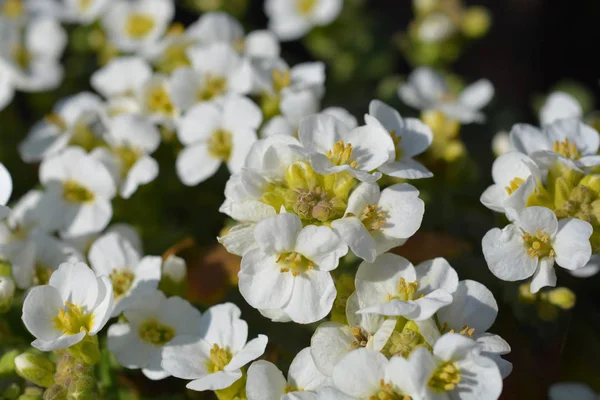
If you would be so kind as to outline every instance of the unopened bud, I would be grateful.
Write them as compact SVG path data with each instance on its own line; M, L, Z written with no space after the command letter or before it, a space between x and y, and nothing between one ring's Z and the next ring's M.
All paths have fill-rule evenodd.
M318 175L307 162L299 161L292 164L287 168L286 173L285 179L289 186L289 187L309 190L310 189L318 186L319 182Z
M41 400L43 395L43 391L39 388L33 387L29 387L24 390L23 394L18 397L18 400Z
M67 400L85 400L93 398L94 392L96 385L95 381L92 377L88 376L81 376L70 383L68 387L67 396Z
M23 378L41 387L51 387L54 383L54 378L55 368L54 364L43 355L28 353L27 352L19 355L14 360L16 371Z
M567 288L561 287L548 291L548 301L553 304L565 310L571 309L575 305L576 299L576 295L570 290Z
M530 283L524 283L519 286L519 291L518 298L521 303L527 304L531 304L535 303L537 296L537 294L531 292L530 289Z
M580 184L590 189L598 196L600 195L600 175L594 174L589 174L591 175L587 175L581 179Z
M14 359L19 355L19 351L15 350L5 352L0 359L0 377L11 374L15 372L15 364Z
M328 221L332 213L332 208L331 204L327 201L320 201L312 208L312 217L322 222Z
M442 111L431 110L422 112L421 117L422 121L430 127L436 136L437 135L447 138L452 138L457 137L460 129L460 122L453 119L448 118Z
M14 400L18 398L21 393L21 389L19 385L15 382L13 382L4 389L4 391L0 393L0 398L8 400Z
M485 7L476 6L472 7L469 7L464 14L461 23L461 28L465 36L472 38L478 38L483 36L489 31L491 24L491 17L489 12Z
M43 400L66 400L67 396L67 390L64 386L60 385L54 385L45 390L45 391L43 395Z
M14 283L10 277L2 276L0 279L0 313L4 313L8 311L11 307L14 294L15 290L15 286Z
M163 263L163 276L168 278L177 283L181 283L186 279L187 273L186 263L184 259L181 258L174 255L170 255Z

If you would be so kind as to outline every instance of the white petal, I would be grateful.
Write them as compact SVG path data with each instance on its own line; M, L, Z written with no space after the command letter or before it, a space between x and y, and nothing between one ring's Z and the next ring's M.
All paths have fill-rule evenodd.
M295 356L290 366L288 374L288 384L293 387L301 388L305 391L311 391L316 389L326 382L327 377L318 371L312 356L310 347L306 347Z
M538 269L536 271L531 282L530 289L531 293L536 293L542 288L548 286L555 287L557 278L554 267L554 260L548 258L540 260Z
M565 382L567 383L558 383L551 386L549 392L549 396L550 400L569 400L573 399L584 400L597 400L597 395L591 388L586 385L579 383Z
M267 361L260 360L251 364L248 370L247 374L246 393L248 400L279 400L286 390L287 382L281 371L273 364Z
M419 285L418 292L426 294L438 289L443 289L451 294L455 292L458 286L458 276L456 272L451 266L445 258L434 258L436 259L426 261L415 267L417 278Z
M402 159L404 160L388 162L379 167L379 169L383 174L398 178L411 179L418 179L429 178L433 176L433 173L420 163L414 160L408 159Z
M315 263L316 269L323 271L330 271L337 268L340 258L347 254L348 248L341 240L339 236L330 228L325 226L321 226L309 225L302 229L298 235L295 247L295 251L304 256Z
M46 285L31 289L24 301L22 318L25 325L30 332L37 338L47 341L51 341L56 339L61 335L60 331L56 329L54 319L58 314L59 310L63 307L64 303L58 290L51 286Z
M201 323L202 333L205 340L212 344L216 343L223 347L229 347L233 353L240 351L246 343L247 337L248 327L246 322L240 318L241 312L239 308L233 303L223 303L210 307L202 316Z
M382 191L378 205L386 214L385 224L380 228L382 233L390 237L402 239L409 238L420 228L424 212L424 203L419 197L419 191L411 185L403 183L390 186Z
M260 108L252 101L246 97L238 95L230 95L225 101L223 105L223 115L222 119L223 123L223 128L231 132L242 129L247 129L256 130L261 125L263 117Z
M562 267L571 270L575 270L584 267L590 259L592 252L591 245L589 239L593 232L592 226L587 222L578 219L568 218L558 222L558 230L552 246L556 254L555 259L557 264Z
M458 96L458 102L475 110L485 107L491 100L494 94L494 88L492 83L486 79L482 79L466 87Z
M4 165L0 162L0 205L6 205L12 193L12 188L13 188L11 175L10 174Z
M293 251L296 243L297 237L302 228L301 221L297 215L290 213L284 213L265 219L257 224L254 233L257 242L261 250L267 254L278 254Z
M324 272L313 270L307 270L294 278L294 285L291 297L289 301L283 309L290 317L294 322L306 324L315 322L323 318L331 311L336 295L336 288L329 272Z
M152 182L158 175L159 171L159 166L157 161L153 158L149 156L144 156L136 161L127 174L121 188L121 194L124 199L126 199L133 195L139 186Z
M533 126L526 124L515 124L510 131L510 140L512 146L516 151L530 155L536 151L543 150L551 150L552 144L545 134L539 129Z
M558 119L571 118L575 117L578 118L582 117L583 113L581 106L576 98L567 93L558 91L552 93L547 97L545 102L540 111L539 119L542 125L550 124Z
M96 304L99 292L97 279L93 271L83 262L75 263L62 263L59 267L51 276L49 281L49 285L57 289L60 294L61 298L64 302L71 302L81 307L87 307L87 311L91 311Z
M480 348L475 341L463 335L455 333L446 333L438 339L433 348L433 354L445 361L459 361L464 359L471 355L472 352Z
M222 111L215 103L201 103L189 109L184 115L179 124L177 131L177 135L179 139L184 145L188 145L200 140L207 140L216 130L220 128L223 120Z
M459 281L457 290L453 295L453 300L451 304L440 309L437 313L438 320L440 324L447 324L449 328L459 332L465 325L470 328L474 328L476 333L484 333L489 329L495 320L498 312L498 306L491 291L482 284L478 282L470 280Z
M600 146L600 137L597 131L590 126L585 124L578 118L570 118L568 119L560 119L545 127L545 131L552 143L561 142L568 138L571 143L576 145L577 149L584 155L594 155L597 153Z
M221 160L212 156L208 151L208 146L204 143L199 143L183 148L177 157L176 164L177 174L182 183L188 186L194 186L206 180L215 174L221 164Z
M490 270L494 275L503 280L512 281L522 280L531 276L537 268L537 258L534 259L527 254L525 244L522 237L522 232L515 226L511 224L506 227L502 230L495 228L487 232L482 241L482 250L487 263Z
M258 30L248 33L245 39L245 53L251 57L255 57L274 58L279 56L280 52L280 46L278 40L272 32L268 30Z
M525 232L535 235L540 231L552 237L555 235L558 229L558 221L553 211L544 207L535 206L533 207L528 207L522 210L518 214L518 219L516 222L519 227Z
M385 376L385 369L388 362L386 358L381 353L366 349L358 349L348 354L339 362L334 370L333 379L335 386L346 394L358 398L368 398L380 388L380 382Z
M213 390L217 390L224 389L230 386L242 377L242 372L238 370L239 371L226 372L228 371L221 371L214 373L209 374L201 378L192 381L187 384L186 388L197 391Z
M329 376L333 375L333 370L336 364L349 352L353 349L352 344L356 339L352 336L351 327L334 322L324 322L318 326L311 339L310 350L316 366L324 375Z
M144 341L139 337L138 333L132 330L130 325L125 323L118 323L110 326L108 330L108 349L112 352L119 363L128 368L143 368L148 362L152 352L161 349L155 349L153 345Z
M376 244L373 238L362 222L356 217L345 217L332 222L331 226L334 230L349 247L352 252L358 257L366 261L373 262L377 256Z
M267 345L268 340L267 336L263 335L258 335L258 337L250 341L237 353L233 357L229 363L225 367L225 371L230 371L232 372L244 366L248 363L258 358L264 354L265 349Z
M172 340L170 343L163 348L163 358L162 367L173 376L183 379L196 379L200 377L205 376L209 373L207 369L207 362L209 359L211 345L205 341L194 336L189 336L181 335Z

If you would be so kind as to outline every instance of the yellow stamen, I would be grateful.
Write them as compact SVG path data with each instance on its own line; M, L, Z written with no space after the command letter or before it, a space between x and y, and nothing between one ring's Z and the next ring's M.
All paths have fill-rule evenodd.
M311 13L317 4L317 0L296 0L296 6L299 13L303 15L307 15Z
M59 330L68 335L74 335L83 331L88 332L92 329L93 319L93 314L84 312L80 307L70 302L65 302L64 307L58 310L58 315L53 320L55 327Z
M232 138L232 134L228 131L217 129L212 135L208 141L208 152L213 156L221 160L226 161L230 158L233 147Z
M144 37L150 33L156 24L154 17L148 14L144 13L133 13L128 16L125 25L125 31L127 35L135 39L140 39Z
M455 389L457 384L461 382L461 376L459 368L452 361L441 363L431 377L428 383L429 387L439 392L445 392L450 391Z
M197 93L197 97L199 101L205 101L210 100L226 92L227 88L227 80L220 76L207 74L204 79L203 85Z
M555 256L550 237L542 231L538 231L535 236L528 233L524 233L522 237L525 243L527 249L527 253L533 258L544 258L549 257L551 258Z
M147 320L143 323L141 325L138 332L141 339L149 343L151 343L157 346L161 346L169 342L173 339L175 335L175 331L172 327L159 323L156 319L152 318Z
M344 165L349 165L353 168L356 168L357 162L351 160L353 149L352 145L350 143L346 144L341 140L334 144L334 148L328 151L327 156L333 164L337 166Z
M166 88L162 85L156 85L148 90L147 95L146 103L148 110L154 113L158 113L170 116L174 114L175 108L172 102L169 94Z
M209 361L207 361L207 367L209 372L215 373L223 370L233 357L231 351L227 348L222 348L215 344L214 343L210 351Z
M85 187L74 180L68 180L63 183L63 197L66 201L76 203L84 203L94 201L95 197L94 193L89 190Z
M281 71L275 69L272 72L273 90L277 93L281 92L285 88L289 87L291 84L291 75L289 70Z
M505 189L508 195L510 195L516 191L524 182L524 180L518 177L515 178L509 182L509 185L505 187Z
M552 150L557 153L567 158L574 160L578 160L581 156L581 152L576 147L575 143L571 143L567 137L564 141L560 142L558 140L554 142Z
M121 297L128 292L136 276L130 271L126 269L121 270L114 270L110 273L109 277L112 283L115 300Z

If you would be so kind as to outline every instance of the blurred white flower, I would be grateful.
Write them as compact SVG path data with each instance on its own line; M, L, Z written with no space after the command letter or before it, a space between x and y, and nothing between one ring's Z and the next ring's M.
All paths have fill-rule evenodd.
M124 313L127 322L115 323L108 328L108 349L112 352L119 363L127 368L136 369L141 368L145 376L153 380L161 380L171 375L162 368L163 353L166 346L179 337L198 334L201 324L201 313L185 300L179 297L166 298L164 294L157 290L152 290L131 303L125 308Z
M315 26L323 26L332 23L337 17L341 11L343 6L343 0L267 0L265 3L265 12L269 19L269 29L273 31L282 41L286 41L298 39L305 35Z
M48 230L59 230L61 234L69 236L81 235L100 231L106 227L112 217L112 206L111 201L116 193L116 187L108 169L99 161L87 154L80 147L68 147L60 154L43 161L40 167L40 181L45 188L45 193L40 202L40 225Z
M42 351L51 351L69 347L81 341L86 335L95 336L104 326L112 314L113 300L112 287L108 277L96 277L92 270L83 262L76 263L62 263L50 278L49 284L33 288L27 295L24 302L22 319L29 332L37 338L31 345Z
M163 277L167 277L176 283L184 283L187 276L187 268L185 260L181 258L174 255L169 255L163 262L162 267L162 271Z
M435 12L426 16L420 23L417 30L418 39L426 43L437 43L445 40L449 38L457 31L457 27L452 20L447 14L440 12Z
M552 93L546 98L545 102L540 110L539 119L542 126L548 125L560 119L573 118L583 118L583 111L579 103L576 98L569 94L561 91L557 91Z
M505 131L500 131L495 134L492 139L492 150L495 156L498 157L513 150L510 140L509 133Z
M114 294L114 307L112 316L117 316L139 297L147 298L148 293L157 288L161 278L161 271L162 259L158 256L142 256L128 240L117 232L109 232L100 237L91 245L88 256L91 267L98 276L107 276L111 281Z
M302 350L294 357L289 368L287 380L279 369L273 364L267 361L260 360L252 363L248 369L248 373L246 387L246 393L248 400L275 400L295 398L296 397L303 400L316 399L315 390L325 384L329 381L327 377L320 373L315 364L311 355L310 348L307 347Z
M5 164L0 163L0 220L7 216L10 211L6 205L12 194L13 184L11 175L4 165Z
M185 185L193 186L207 179L216 173L220 165L225 162L230 172L235 173L241 170L247 155L252 145L257 139L256 131L262 122L262 114L259 108L248 98L237 95L230 95L219 103L213 102L198 104L187 111L181 120L177 130L178 138L186 147L179 153L176 164L178 176Z
M457 95L452 93L445 78L440 73L429 67L419 67L410 74L407 82L399 87L398 92L400 99L408 105L423 111L439 110L451 118L466 124L475 122L479 123L484 122L485 116L480 110L490 102L494 94L494 87L490 81L482 79L468 86Z
M258 248L249 251L243 256L239 275L239 287L241 293L249 304L258 309L282 309L294 322L307 324L318 321L330 312L336 295L336 291L330 271L338 267L339 258L347 253L348 248L329 227L310 225L303 228L299 216L289 213L283 213L263 220L256 225L254 235Z
M593 231L592 226L587 222L573 218L562 219L558 221L553 211L547 208L535 206L526 208L517 212L511 209L507 209L508 217L514 222L501 229L495 228L487 232L482 241L483 253L489 268L492 273L499 278L506 281L513 281L522 280L534 276L531 285L531 292L536 294L543 286L556 286L556 276L554 268L555 261L559 266L569 270L576 270L585 266L591 257L592 250L589 238Z
M263 354L268 340L265 335L260 335L247 343L248 328L246 322L240 319L241 312L237 306L231 303L224 303L210 308L203 314L196 331L194 335L181 335L172 340L162 351L162 368L168 373L181 379L192 380L185 386L189 389L197 391L225 389L242 377L241 368Z
M550 387L548 395L550 400L570 400L574 399L581 400L598 400L600 395L592 390L589 386L581 383L569 382L565 382L563 383L558 383L554 384Z

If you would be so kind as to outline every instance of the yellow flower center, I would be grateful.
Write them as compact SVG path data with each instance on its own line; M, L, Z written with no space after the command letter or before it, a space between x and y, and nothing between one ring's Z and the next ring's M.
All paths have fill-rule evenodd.
M176 69L182 67L186 67L192 65L187 55L187 50L190 46L192 42L185 42L172 44L165 49L162 55L157 63L157 68L158 70L166 73L170 73Z
M581 156L581 152L576 147L575 143L571 143L567 137L563 142L555 141L553 145L552 151L557 153L567 158L574 160L578 160Z
M89 9L92 5L94 1L95 0L79 0L78 3L79 9L83 11L85 11Z
M458 333L464 336L472 337L475 331L475 328L471 328L467 325L464 325L460 331ZM440 329L441 334L448 333L456 333L454 329L449 329L448 324L447 325L446 321Z
M281 92L285 88L289 87L291 84L291 74L289 70L281 71L275 69L272 72L273 90L277 93Z
M414 321L407 320L401 317L397 318L396 326L384 348L380 351L388 357L397 356L407 358L414 349L421 347L431 348L421 333L418 327Z
M152 318L147 320L143 323L141 325L139 329L139 335L141 339L149 343L151 343L157 346L161 346L169 342L174 338L175 334L175 330L169 326L165 325L159 323L156 319Z
M12 56L16 64L23 69L28 68L32 59L32 55L24 46L18 45L12 48Z
M121 147L113 149L114 154L119 158L120 162L120 173L122 178L126 177L129 171L141 156L141 152L137 149L129 147Z
M208 152L213 156L221 160L226 161L230 158L232 150L233 143L232 142L232 135L229 131L218 129L211 136L208 141Z
M385 224L386 220L386 213L380 210L377 205L367 205L364 210L360 218L365 227L371 232L375 231L381 228Z
M410 400L410 396L404 395L394 390L393 384L387 383L381 378L379 388L369 398L369 400Z
M227 88L227 80L220 76L207 74L204 79L204 84L200 89L197 94L197 99L200 101L205 101L210 100L226 92Z
M405 301L410 301L415 300L424 296L416 294L418 289L418 281L408 282L403 278L400 278L397 289L397 294L392 295L388 294L388 302L395 299Z
M333 164L337 166L344 165L349 165L353 168L356 168L357 162L351 160L353 149L352 145L350 143L346 144L341 140L334 144L334 148L327 152L327 156Z
M133 13L128 16L125 25L125 31L127 35L135 39L140 39L144 37L152 31L156 24L155 19L151 15L144 13Z
M366 347L368 343L369 337L369 335L364 332L360 327L352 327L351 330L352 335L355 339L356 340L351 343L352 348Z
M94 193L89 190L85 187L81 185L77 182L73 180L68 180L63 183L63 197L66 201L74 203L84 203L94 201L95 197Z
M296 252L289 252L287 253L281 253L278 258L276 262L283 265L280 269L280 272L283 273L291 272L293 276L298 276L302 272L309 270L313 270L314 266L313 262L308 259L302 255Z
M34 273L34 284L37 285L44 285L48 284L50 277L53 273L53 269L49 267L36 263Z
M170 116L174 114L175 108L172 102L169 94L166 88L162 85L156 85L148 90L146 103L149 111Z
M436 370L431 377L428 383L429 387L439 392L445 392L450 391L456 389L456 385L461 382L461 377L459 369L454 362L449 361L441 364Z
M89 151L98 146L102 144L102 139L95 133L91 127L89 122L83 119L77 122L73 127L72 131L72 135L69 141L69 144L75 146L79 146L83 148L87 151Z
M535 236L528 233L524 233L522 237L525 243L527 249L527 253L533 258L539 258L554 257L555 255L549 235L546 234L541 231L538 231Z
M79 306L66 301L64 307L58 310L58 315L53 320L56 329L60 330L64 333L70 335L74 335L83 331L88 332L91 330L94 316L90 313L85 313Z
M317 0L297 0L296 5L298 12L303 15L307 15L311 13L317 4Z
M136 276L130 271L126 269L120 270L112 270L109 276L113 286L113 290L115 299L119 298L126 294L129 290Z
M525 181L521 178L517 177L510 181L508 186L504 187L508 195L510 195L516 191L524 182Z
M214 343L210 351L209 361L207 361L207 368L209 372L215 373L224 370L225 366L230 362L233 357L231 351L227 348L222 348L215 344Z
M12 19L18 17L22 15L24 11L24 6L23 8L22 0L5 0L5 1L2 7L2 14L7 17Z

